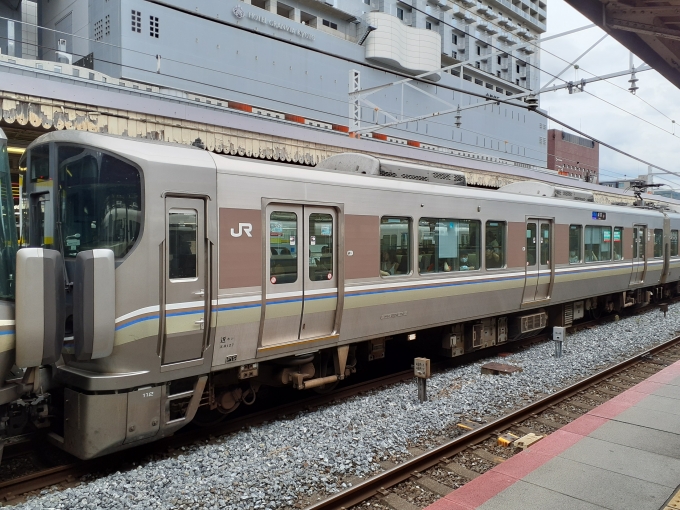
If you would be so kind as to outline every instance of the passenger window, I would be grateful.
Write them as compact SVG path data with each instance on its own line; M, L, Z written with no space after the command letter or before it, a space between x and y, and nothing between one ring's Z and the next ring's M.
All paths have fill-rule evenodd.
M460 220L436 218L421 218L419 222L419 269L421 273L431 273L476 270L480 268L480 249L481 241L480 236L481 222L472 220Z
M623 227L615 227L614 229L613 246L614 260L623 260Z
M678 251L678 230L671 230L671 235L670 246L671 256L678 256L679 252Z
M582 258L582 225L570 225L569 236L569 263L574 264L581 263L583 259Z
M298 272L297 263L297 215L292 212L287 212L275 211L270 214L270 283L277 284L293 283L297 281Z
M536 247L536 238L537 232L536 223L528 223L526 231L526 262L527 266L534 266L537 260Z
M638 235L638 228L634 226L633 233L633 258L636 259L638 258L638 242L639 244Z
M407 218L391 217L383 217L381 220L380 231L380 276L387 276L407 274L411 271L410 264L411 253L410 238L410 220Z
M171 211L169 214L169 279L188 279L197 277L197 213L194 209L184 211Z
M607 261L611 260L611 227L591 226L586 226L585 231L585 238L584 242L585 248L585 262Z
M663 229L654 229L654 257L659 258L663 257Z
M333 275L333 255L334 251L333 240L333 219L330 214L312 213L309 217L309 278L313 281L331 280Z
M486 221L486 227L485 250L486 269L501 268L505 266L505 242L506 222L492 221Z

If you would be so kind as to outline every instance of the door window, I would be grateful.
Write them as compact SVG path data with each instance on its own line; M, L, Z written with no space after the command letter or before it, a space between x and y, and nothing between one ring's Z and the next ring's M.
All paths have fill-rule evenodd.
M297 259L297 215L292 212L273 211L270 215L270 280L272 284L276 284L293 283L297 281L298 272Z
M569 236L569 264L575 264L582 262L582 225L570 225Z
M671 256L678 256L678 230L671 230L671 239L670 244Z
M169 279L188 279L197 277L197 221L198 215L196 210L189 210L187 211L171 211L169 214L169 231L168 235L169 251Z
M330 214L316 213L312 213L309 217L309 277L311 281L316 281L331 280L334 273L333 218Z
M636 259L638 258L638 241L639 243L638 236L638 229L636 226L633 230L633 258Z
M659 258L663 257L663 229L654 229L654 257Z
M541 262L540 260L541 265L550 265L550 246L551 242L550 235L550 225L546 223L542 223L541 226Z
M527 266L534 266L537 260L536 245L536 240L537 228L535 223L528 223L526 231L526 262Z

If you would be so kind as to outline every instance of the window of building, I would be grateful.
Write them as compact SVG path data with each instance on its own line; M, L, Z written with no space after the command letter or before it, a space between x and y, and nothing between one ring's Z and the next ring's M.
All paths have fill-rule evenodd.
M496 72L497 77L501 77L501 72L500 70Z
M496 89L495 87L496 92L503 94L504 90L503 88L497 86Z
M582 225L570 225L569 236L569 264L575 264L582 262Z
M481 69L481 65L479 61L477 61L475 65L476 65L476 68ZM480 79L479 81L481 81ZM479 84L481 84L480 82Z
M497 56L497 61L498 65L501 65L502 61L502 57L501 56Z
M324 19L322 23L323 23L323 25L332 29L337 30L338 27L337 24L328 20Z
M397 8L397 18L403 21L404 19L404 10L401 8ZM370 4L370 0L366 0L369 4Z
M273 211L270 216L270 280L272 284L276 284L293 283L297 281L298 274L297 251L295 247L297 236L297 216L294 212L277 211Z
M426 28L427 30L431 30L432 29L432 25L431 22L427 21L426 22Z
M132 10L132 14L131 19L132 20L131 27L133 32L141 33L141 13L140 11Z
M434 218L421 218L418 226L419 248L419 257L418 264L420 273L436 273L443 272L476 270L480 268L480 234L481 222L474 220L461 220Z
M475 79L475 84L482 86L483 85L483 81L479 79Z
M481 46L478 46L476 47L477 55L481 55Z
M457 45L458 43L458 38L457 34L453 33L452 36L452 43Z
M671 230L670 245L670 255L673 256L678 256L679 253L678 248L678 230Z
M514 80L516 81L516 85L519 85L520 80L518 79Z
M489 269L501 268L505 266L505 250L506 222L494 221L486 221L485 254L486 268Z
M585 231L585 238L584 242L585 248L585 262L607 261L611 260L611 227L593 226L586 226Z
M370 0L363 0L365 4L370 5Z
M663 229L654 229L654 258L659 258L663 256Z
M489 89L493 90L493 85L489 83L486 83L485 85L487 89Z
M458 58L457 51L452 51L451 55L452 57L452 58L456 59Z
M411 252L411 222L409 218L397 217L382 217L380 228L380 275L386 277L396 275L408 274L411 270L410 264Z
M463 74L463 79L467 81L472 81L472 77L469 75Z
M516 71L519 75L520 71L520 66L518 65L516 65Z
M150 16L150 36L155 38L159 38L159 22L158 17Z

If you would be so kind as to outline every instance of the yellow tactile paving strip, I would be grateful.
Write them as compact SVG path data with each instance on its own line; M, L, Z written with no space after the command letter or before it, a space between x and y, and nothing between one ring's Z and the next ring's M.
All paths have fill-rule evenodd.
M678 488L666 505L662 510L680 510L680 488Z

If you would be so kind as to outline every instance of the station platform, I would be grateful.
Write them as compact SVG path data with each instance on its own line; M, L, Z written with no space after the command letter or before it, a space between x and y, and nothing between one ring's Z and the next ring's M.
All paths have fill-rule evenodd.
M674 498L680 489L680 362L676 362L553 433L429 506L427 510L602 510L680 510L680 498Z

